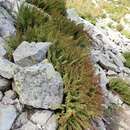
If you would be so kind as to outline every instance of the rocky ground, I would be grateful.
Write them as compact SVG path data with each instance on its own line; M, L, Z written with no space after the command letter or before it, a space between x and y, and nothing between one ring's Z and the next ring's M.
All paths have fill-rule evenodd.
M17 7L11 4L12 1L0 1L0 59L0 130L55 130L57 127L57 123L56 118L53 111L54 111L56 107L62 103L63 93L63 82L61 77L59 73L55 71L52 64L48 62L46 58L48 49L51 44L47 42L45 43L40 42L36 44L35 42L30 43L26 42L22 42L18 48L17 48L13 54L14 62L8 61L6 57L6 38L10 36L15 35L14 17L13 12L17 10L17 9L10 10L10 7Z
M63 82L61 76L54 68L52 64L47 61L47 55L48 49L51 43L47 42L42 43L42 42L37 43L33 42L29 43L24 41L20 44L14 52L13 55L14 62L9 61L6 56L6 41L7 37L14 35L16 30L14 25L15 23L15 11L17 11L17 8L11 8L12 6L16 7L14 0L13 4L11 0L0 0L0 130L56 130L58 125L56 117L53 111L62 103L63 97ZM94 126L99 130L130 130L130 107L124 103L118 94L113 93L107 89L107 85L110 79L114 77L119 77L126 80L130 81L130 69L125 66L125 58L123 57L123 53L130 50L130 40L127 38L121 35L121 33L116 31L109 28L102 29L102 24L96 24L96 26L78 16L74 9L67 9L68 18L74 21L78 24L82 23L84 26L84 30L89 35L93 42L93 45L91 49L91 57L96 69L96 74L100 75L100 85L105 99L104 108L107 109L113 104L119 107L118 111L109 115L104 114L102 118L95 120Z
M128 81L130 81L130 69L124 66L125 59L123 56L123 52L127 52L130 51L130 40L126 38L127 37L121 35L121 33L113 30L109 28L110 29L102 29L101 26L95 26L86 20L85 20L78 16L75 10L73 9L68 9L68 18L69 18L77 23L75 24L80 24L80 23L84 24L84 30L88 33L91 38L93 42L93 46L91 52L92 60L94 64L98 74L100 75L100 85L101 85L105 100L105 106L106 108L112 104L116 104L117 107L120 107L121 111L119 109L115 115L115 113L108 118L106 119L103 118L103 122L100 120L98 120L99 125L101 130L129 130L130 128L130 107L125 104L119 96L119 95L113 93L107 90L107 84L109 83L109 79L113 78L114 77L119 77ZM115 124L111 123L111 121L113 121L117 123Z

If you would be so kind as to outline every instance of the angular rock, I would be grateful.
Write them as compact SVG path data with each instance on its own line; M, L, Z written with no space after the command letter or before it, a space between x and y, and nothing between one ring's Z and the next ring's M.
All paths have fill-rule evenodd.
M5 92L3 97L1 103L5 105L14 105L15 109L16 107L17 112L21 113L23 110L23 106L24 105L20 104L19 100L16 96L16 93L14 92L15 91L9 90Z
M59 73L55 71L52 65L45 60L44 61L36 65L30 67L26 67L22 68L16 70L14 77L14 82L15 84L13 88L18 94L20 99L20 101L23 105L24 104L38 108L42 108L47 109L49 108L52 109L58 105L61 104L63 96L63 82L61 77Z
M45 110L41 111L38 111L33 114L30 119L30 121L29 121L19 129L17 130L56 130L57 128L57 123L56 118L53 114L53 112Z
M44 126L47 122L52 116L53 112L45 110L41 111L38 111L32 115L32 117L30 119L31 121L42 126Z
M20 114L14 123L12 127L12 130L15 130L22 127L24 125L30 120L28 120L28 116L27 112L22 112L24 113Z
M110 76L116 76L117 74L117 73L111 70L108 70L107 75Z
M9 89L11 85L11 81L0 76L0 91L3 91Z
M116 72L120 72L120 71L117 66L113 63L110 62L104 55L100 55L99 59L100 57L99 62L99 63L104 69L109 70L109 69L115 71Z
M4 95L9 98L14 99L16 99L16 93L14 91L10 90L9 90L5 92Z
M5 41L1 36L0 38L0 45L4 47L5 43Z
M96 74L100 76L100 85L102 89L103 94L106 95L107 95L107 90L106 86L109 82L109 80L106 76L106 74L104 70L98 65L94 66L96 67Z
M14 71L16 67L16 65L9 61L5 59L0 57L0 76L1 76L7 79L12 79L13 77Z
M0 104L0 130L10 130L12 126L12 125L16 118L18 113L16 111L15 107L12 105L6 105Z
M3 7L0 7L0 36L1 36L5 38L10 36L11 35L15 35L15 30L14 23L13 19Z
M3 104L7 104L12 105L16 103L15 101L16 97L15 91L14 93L12 90L9 90L4 93L4 98L3 96L2 102Z
M121 57L117 57L119 56L114 54L110 51L107 51L107 53L108 53L110 57L117 66L121 68L124 68L124 65L121 59L119 58Z
M38 125L31 123L33 122L29 121L27 123L20 128L16 129L17 130L43 130L40 128L36 126Z
M40 62L44 60L46 57L48 49L51 43L46 42L42 42L34 43L36 42L29 43L25 41L21 43L18 48L14 51L13 55L15 63L23 67L28 66L30 66Z
M18 9L25 0L0 0L0 5L1 5L5 8L14 16L16 16L16 14L18 11Z
M3 94L0 90L0 101L1 101L3 97Z
M6 51L2 45L0 43L0 57L5 57L6 53Z

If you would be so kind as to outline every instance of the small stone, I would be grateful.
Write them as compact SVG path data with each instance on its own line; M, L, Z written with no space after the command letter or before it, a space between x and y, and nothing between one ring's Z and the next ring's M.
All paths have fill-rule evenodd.
M116 55L110 51L107 51L107 53L108 53L110 57L113 61L118 67L123 68L124 66L123 61L122 63L122 59L119 59L121 58L117 56L119 55Z
M16 99L16 93L14 91L10 90L9 90L4 93L6 97L13 99Z
M2 103L8 105L13 105L17 103L15 100L16 98L16 93L14 91L10 90L8 92L7 90L4 94L4 96L2 100Z
M14 71L16 67L16 65L9 61L5 59L0 57L0 75L5 78L8 79L12 79L13 77Z
M57 122L56 118L53 114L53 112L45 110L41 111L38 111L33 114L28 122L26 123L19 129L17 130L56 130L57 128Z
M6 51L2 45L0 43L0 57L5 57L6 55Z
M16 118L18 114L16 111L15 107L12 105L4 105L0 103L0 130L10 130L12 126L12 125Z
M104 55L100 55L100 58L99 63L104 69L109 70L109 69L115 71L115 72L119 72L119 70L117 66L113 63L112 63L108 60L107 59Z
M111 70L108 70L107 75L110 76L116 76L117 74L117 73Z
M44 126L51 117L53 113L53 112L45 110L41 111L38 111L32 115L31 119L30 120L37 124L41 125L39 126Z
M28 120L28 116L27 112L24 112L20 114L14 123L12 127L12 130L14 130L20 128L24 125L30 120Z
M6 38L12 35L15 35L15 30L16 32L14 25L14 20L13 19L3 7L0 7L0 36L4 37L5 38Z
M29 43L25 41L23 42L22 42L14 52L13 55L15 63L23 67L27 66L31 66L40 62L44 60L46 57L48 50L48 49L51 44L51 43L46 42L42 42L34 43L36 42Z

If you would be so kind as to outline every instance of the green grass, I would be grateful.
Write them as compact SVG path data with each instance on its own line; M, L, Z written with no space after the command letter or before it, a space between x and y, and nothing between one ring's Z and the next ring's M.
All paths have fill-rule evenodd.
M96 2L98 3L97 6L91 1L93 0L65 0L67 1L66 3L66 7L69 8L75 8L79 14L80 16L89 21L93 24L95 24L97 20L97 19L101 18L102 19L107 17L107 13L108 14L110 18L114 20L114 21L118 23L117 24L119 23L120 24L116 26L118 27L110 26L110 27L114 29L117 29L119 31L128 38L130 38L130 33L124 30L120 23L121 23L122 19L126 14L130 14L130 10L127 8L130 7L130 1L128 0L117 0L119 1L115 0L107 1L103 0ZM109 25L112 23L108 24Z
M31 42L32 41L38 42L39 41L48 41L53 43L49 50L48 57L49 61L53 64L55 68L62 76L64 83L64 101L62 105L55 111L58 116L59 126L58 130L83 130L91 126L91 120L96 117L101 115L102 111L101 107L102 101L102 96L98 82L99 82L98 78L95 76L92 64L90 58L90 50L91 42L83 30L82 25L76 26L74 22L72 22L66 18L65 10L64 5L65 5L64 1L60 0L40 0L38 1L34 0L28 2L32 2L35 6L33 9L24 5L19 9L19 13L17 15L16 27L17 29L16 37L13 38L13 42L10 41L7 48L9 48L8 56L12 59L12 54L16 47L24 40Z
M126 37L130 39L130 32L129 32L125 30L124 29L121 33L126 36Z
M130 84L125 81L125 80L118 78L113 78L112 80L111 78L109 85L109 89L113 91L114 92L118 93L121 97L123 101L129 105L130 105Z
M125 65L126 67L130 68L130 52L127 52L123 54L126 60Z

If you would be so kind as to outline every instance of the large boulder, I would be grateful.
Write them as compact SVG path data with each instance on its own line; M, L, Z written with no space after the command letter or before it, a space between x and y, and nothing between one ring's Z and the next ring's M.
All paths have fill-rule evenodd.
M16 67L16 65L9 61L1 57L0 58L0 76L1 76L7 79L12 79L13 77L14 71Z
M14 75L14 85L13 89L18 93L20 102L27 105L32 106L36 108L41 108L48 109L48 108L52 109L58 105L61 104L63 96L63 82L61 77L59 73L55 71L52 65L45 60L44 61L36 65L29 67L27 67L16 69L16 71Z
M0 36L5 38L10 36L11 35L15 35L15 34L14 20L13 19L3 7L0 7Z
M0 103L0 130L10 130L12 126L12 125L16 118L18 114L16 111L15 107L12 105L4 105Z
M29 43L25 41L21 43L18 48L14 51L13 55L15 63L23 67L28 66L30 66L40 62L44 60L46 57L47 52L49 47L51 43L45 42L44 43L42 42L34 43L36 42Z

